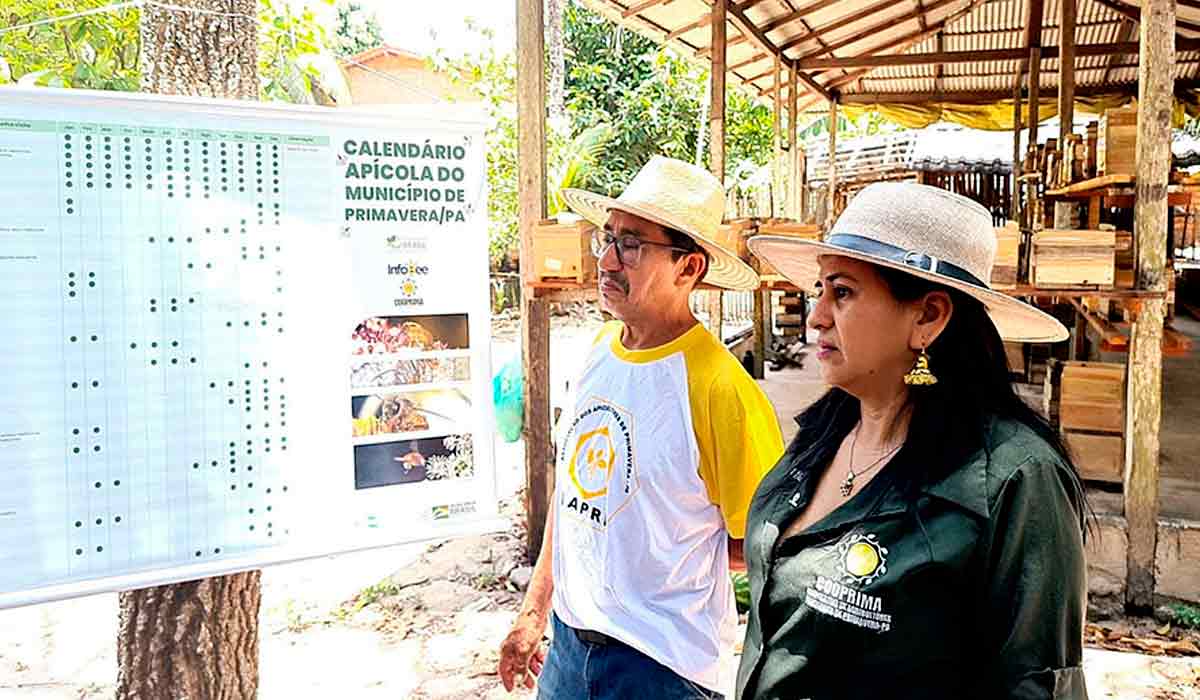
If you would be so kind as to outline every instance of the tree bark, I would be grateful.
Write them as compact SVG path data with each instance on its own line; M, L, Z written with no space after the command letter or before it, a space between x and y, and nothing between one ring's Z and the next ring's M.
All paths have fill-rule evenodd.
M260 571L254 571L121 593L119 611L117 700L177 700L249 700L258 696L258 622L261 599ZM146 4L141 10L142 90L147 92L236 99L257 99L259 92L257 64L257 3L253 0L173 0L174 8L190 8L192 12Z
M116 697L120 700L139 700L187 698L191 700L238 700L256 697L258 678L258 620L261 592L259 571L244 573L128 592L121 594L118 657L119 670Z
M141 55L142 92L237 99L257 99L259 94L257 63L257 2L253 0L175 0L169 8L149 3L141 8L140 36L143 48Z

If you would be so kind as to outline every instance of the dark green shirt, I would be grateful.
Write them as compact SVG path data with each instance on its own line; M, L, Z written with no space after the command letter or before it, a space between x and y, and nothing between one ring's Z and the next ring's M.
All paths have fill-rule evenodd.
M779 543L780 534L806 506L825 466L798 464L800 450L792 448L760 484L750 509L745 546L751 593L750 617L738 676L737 697L749 700L936 699L1086 699L1081 665L1086 579L1081 519L1074 476L1052 448L1029 428L1016 422L992 422L987 438L988 448L915 497L905 497L890 476L910 466L911 450L903 450L859 494L804 531ZM814 438L801 432L794 446Z

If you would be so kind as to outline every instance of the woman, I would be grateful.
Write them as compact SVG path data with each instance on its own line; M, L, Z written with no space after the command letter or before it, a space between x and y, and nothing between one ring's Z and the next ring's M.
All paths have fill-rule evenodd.
M996 244L989 213L973 201L929 186L890 183L868 186L853 199L824 242L765 236L751 239L750 248L799 286L818 294L808 324L817 333L817 359L830 390L797 418L800 431L777 466L762 481L751 506L745 543L751 588L751 611L737 685L740 698L882 699L1087 698L1080 663L1085 602L1084 499L1077 473L1055 432L1013 392L1001 338L1042 342L1062 341L1068 334L1058 320L987 287Z

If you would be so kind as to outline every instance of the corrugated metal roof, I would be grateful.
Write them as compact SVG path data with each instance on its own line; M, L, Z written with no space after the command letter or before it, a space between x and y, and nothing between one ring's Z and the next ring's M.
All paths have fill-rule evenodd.
M734 5L779 48L787 60L842 58L881 54L981 51L1025 48L1027 0L841 0L833 3L814 0L735 0ZM1008 59L934 65L815 69L805 71L819 83L846 95L863 94L887 96L936 93L942 101L993 99L1010 90L1023 61ZM582 0L585 4L634 29L662 42L672 33L692 27L669 42L684 53L708 60L711 26L692 26L710 16L712 0L665 0L647 7L642 0ZM755 38L742 36L736 22L730 21L728 31L727 66L733 67L731 80L749 85L761 95L770 95L774 87L774 59ZM1108 45L1122 41L1137 42L1136 22L1096 0L1076 0L1076 45ZM1076 88L1128 88L1137 82L1136 55L1076 56ZM1058 47L1060 0L1044 0L1041 37L1042 47ZM1200 39L1200 7L1177 6L1177 35L1192 39ZM1176 78L1194 80L1200 77L1200 51L1178 52ZM1039 83L1044 92L1057 89L1058 58L1045 58L1041 63ZM1120 4L1129 14L1140 11L1131 0L1106 0ZM817 94L802 83L800 87L810 98ZM626 17L631 8L639 11Z

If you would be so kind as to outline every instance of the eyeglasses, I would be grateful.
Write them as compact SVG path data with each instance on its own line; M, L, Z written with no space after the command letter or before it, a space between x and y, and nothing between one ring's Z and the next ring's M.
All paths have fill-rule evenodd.
M669 244L641 240L633 235L616 236L609 232L598 228L592 236L591 249L597 259L602 258L611 246L615 245L618 258L622 266L632 268L637 267L641 260L642 253L644 246L655 246L687 254L701 252L694 249L687 249Z

